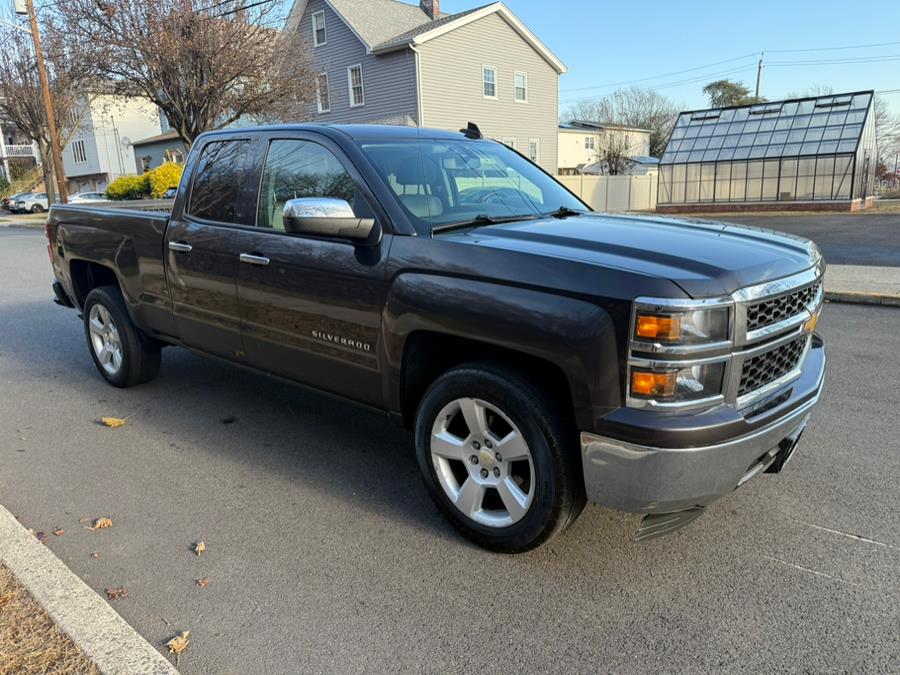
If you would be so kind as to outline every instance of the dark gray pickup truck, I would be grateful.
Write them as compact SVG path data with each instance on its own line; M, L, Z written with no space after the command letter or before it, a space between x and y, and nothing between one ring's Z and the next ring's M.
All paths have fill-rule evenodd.
M464 535L493 551L516 552L536 548L574 521L587 501L645 515L637 534L642 539L676 530L701 514L706 506L762 472L778 472L790 457L822 390L826 353L814 330L822 307L824 262L815 244L799 238L721 223L596 214L540 168L500 143L482 139L474 124L462 133L375 126L283 126L204 134L193 145L170 213L95 206L53 206L46 226L57 302L79 309L92 358L102 376L119 388L140 384L157 375L162 346L177 345L321 390L392 416L414 431L416 459L435 504Z

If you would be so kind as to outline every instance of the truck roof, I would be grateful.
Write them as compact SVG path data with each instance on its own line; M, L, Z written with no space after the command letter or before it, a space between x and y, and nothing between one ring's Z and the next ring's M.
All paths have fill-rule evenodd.
M237 135L255 132L268 132L276 130L291 131L312 131L332 136L339 135L356 140L364 139L373 140L409 140L421 138L452 140L459 140L466 137L463 133L437 129L395 125L359 124L281 124L218 130L202 134L203 137L223 135Z

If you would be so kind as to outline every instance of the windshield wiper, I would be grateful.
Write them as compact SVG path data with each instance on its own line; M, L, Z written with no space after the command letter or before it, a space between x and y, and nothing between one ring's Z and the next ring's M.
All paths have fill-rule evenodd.
M454 230L480 226L522 221L535 220L540 216L529 214L506 216L489 216L484 214L480 214L471 219L454 223L445 224L434 226L431 232L432 236L436 234Z
M584 214L584 211L575 210L565 206L561 206L560 208L555 211L543 214L543 215L561 219L572 216L579 216Z

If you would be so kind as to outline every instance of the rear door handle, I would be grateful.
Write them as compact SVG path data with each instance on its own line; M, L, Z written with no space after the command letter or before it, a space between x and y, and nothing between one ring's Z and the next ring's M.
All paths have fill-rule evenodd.
M179 252L183 252L188 253L192 251L192 246L186 243L170 241L168 244L168 248L173 251Z
M260 266L266 266L270 264L270 259L266 257L262 256L244 253L241 253L239 257L240 262Z

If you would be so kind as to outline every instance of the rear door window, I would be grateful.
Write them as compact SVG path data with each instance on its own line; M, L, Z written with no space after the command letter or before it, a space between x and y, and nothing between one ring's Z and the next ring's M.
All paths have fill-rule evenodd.
M246 175L249 158L250 144L248 140L211 141L203 149L196 167L188 212L191 216L201 219L225 223L250 224L238 209L240 192Z

